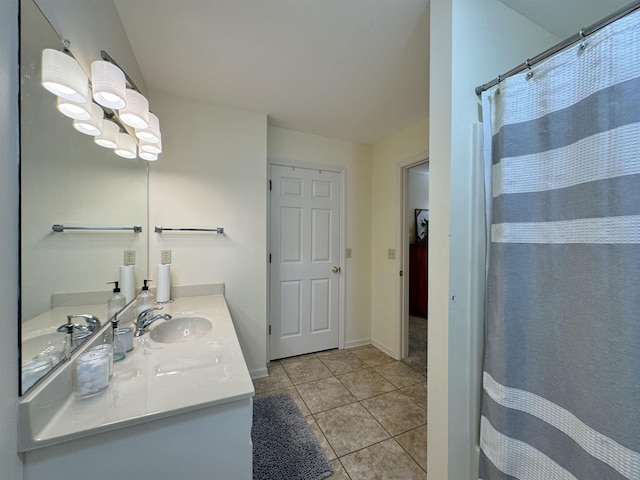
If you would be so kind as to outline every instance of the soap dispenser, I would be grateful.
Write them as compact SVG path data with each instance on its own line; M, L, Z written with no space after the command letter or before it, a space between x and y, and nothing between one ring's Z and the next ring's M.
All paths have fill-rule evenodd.
M126 349L124 344L120 338L120 331L118 325L119 320L118 320L117 314L111 319L112 325L112 334L113 358L113 362L120 361L126 357Z
M148 284L146 284L152 280L144 280L142 290L140 294L138 295L136 303L136 315L138 315L142 312L153 307L154 301L154 296L149 290Z
M114 317L121 309L125 307L126 303L126 298L120 291L119 284L118 280L113 282L109 282L109 284L115 284L115 288L113 290L113 295L109 298L108 303L108 313L107 318L110 319Z

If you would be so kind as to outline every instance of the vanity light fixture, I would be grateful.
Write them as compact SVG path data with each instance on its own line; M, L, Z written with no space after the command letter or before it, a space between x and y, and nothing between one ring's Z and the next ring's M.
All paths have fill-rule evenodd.
M148 161L155 161L162 151L161 136L158 117L149 112L149 102L139 91L133 81L105 51L101 51L101 60L91 63L91 78L89 78L69 50L69 42L61 38L65 50L44 49L42 55L42 84L45 88L58 96L57 103L58 110L66 116L72 118L74 128L83 133L94 137L95 143L106 148L114 149L116 155L134 160L137 156Z
M79 64L73 57L64 52L52 49L44 49L42 55L42 69L41 84L48 90L56 95L79 103L83 103L89 101L89 95L88 78Z
M60 112L66 116L73 119L82 120L88 120L91 115L91 106L92 102L90 101L79 103L62 97L58 97L57 102L57 107Z
M116 154L122 157L131 159L135 159L137 155L137 149L135 140L131 136L126 133L118 133L118 144L115 150Z
M158 158L158 154L152 153L148 151L146 151L140 150L138 156L143 159L147 161L156 161Z
M120 109L126 106L126 78L124 73L119 67L112 63L107 61L94 61L91 65L91 75L93 98L98 104L111 109Z
M73 123L74 128L82 133L92 136L101 135L104 112L98 105L91 103L90 107L91 111L90 118L85 120L74 120Z
M161 153L162 151L162 143L161 141L157 143L149 143L141 141L139 143L139 150L142 152L146 152L151 153L157 155Z
M157 116L150 112L149 113L149 124L147 128L141 129L136 129L135 133L137 138L144 142L149 143L157 143L161 141L161 136L159 124L159 120Z
M146 129L149 125L149 102L142 94L133 89L127 88L126 91L126 105L118 111L119 117L122 122L134 128L141 129Z
M100 135L96 136L94 140L96 144L101 146L107 148L115 149L118 145L118 136L120 132L120 128L117 124L110 120L104 120L102 126L102 131Z

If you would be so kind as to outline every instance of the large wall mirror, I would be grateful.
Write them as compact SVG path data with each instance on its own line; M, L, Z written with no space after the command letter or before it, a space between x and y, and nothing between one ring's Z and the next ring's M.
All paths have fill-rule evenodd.
M135 251L135 281L137 286L147 274L148 243L147 212L147 162L141 159L129 160L115 155L112 150L97 146L91 137L77 132L72 126L72 120L62 115L56 108L56 97L41 86L41 57L43 48L62 49L62 43L59 36L33 0L21 0L20 58L21 68L20 118L21 136L21 331L22 389L23 394L61 360L60 353L68 334L56 332L71 314L90 314L99 318L104 327L108 322L106 303L111 291L107 283L118 279L125 251ZM73 226L142 226L142 232L127 231L71 230L56 233L52 228L54 224ZM46 0L47 10L56 8L55 2L69 10L71 2ZM88 40L80 46L85 53L95 43ZM100 49L88 54L100 60ZM71 53L78 42L77 37L70 46Z

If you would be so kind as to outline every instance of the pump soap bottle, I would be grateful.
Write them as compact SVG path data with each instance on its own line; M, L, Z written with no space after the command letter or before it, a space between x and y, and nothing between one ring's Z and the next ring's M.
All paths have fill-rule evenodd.
M119 282L115 281L113 282L107 282L110 284L115 284L115 288L113 290L113 295L109 298L108 303L108 313L107 318L110 319L114 317L121 309L125 307L126 303L126 297L120 293Z
M138 295L136 303L136 315L138 315L142 312L153 307L154 301L154 296L149 290L147 283L152 280L144 280L142 290L140 294Z
M121 340L119 335L120 331L118 325L119 320L117 314L111 319L112 325L112 332L113 362L120 361L126 357L126 350L125 346Z

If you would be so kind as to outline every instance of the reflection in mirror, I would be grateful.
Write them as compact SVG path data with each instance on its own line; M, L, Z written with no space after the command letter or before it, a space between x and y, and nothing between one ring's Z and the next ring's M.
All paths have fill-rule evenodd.
M135 252L134 281L137 286L147 274L147 162L140 159L126 159L115 155L112 150L95 145L93 138L73 130L70 118L62 115L56 108L56 97L41 86L41 55L44 48L62 49L62 41L32 0L21 0L20 61L21 65L21 326L22 394L65 357L67 350L72 349L100 328L89 316L98 318L103 327L108 323L107 304L111 291L107 283L118 279L125 252ZM53 224L76 226L142 226L142 232L124 231L78 230L52 231ZM100 50L96 49L95 59L100 60Z

